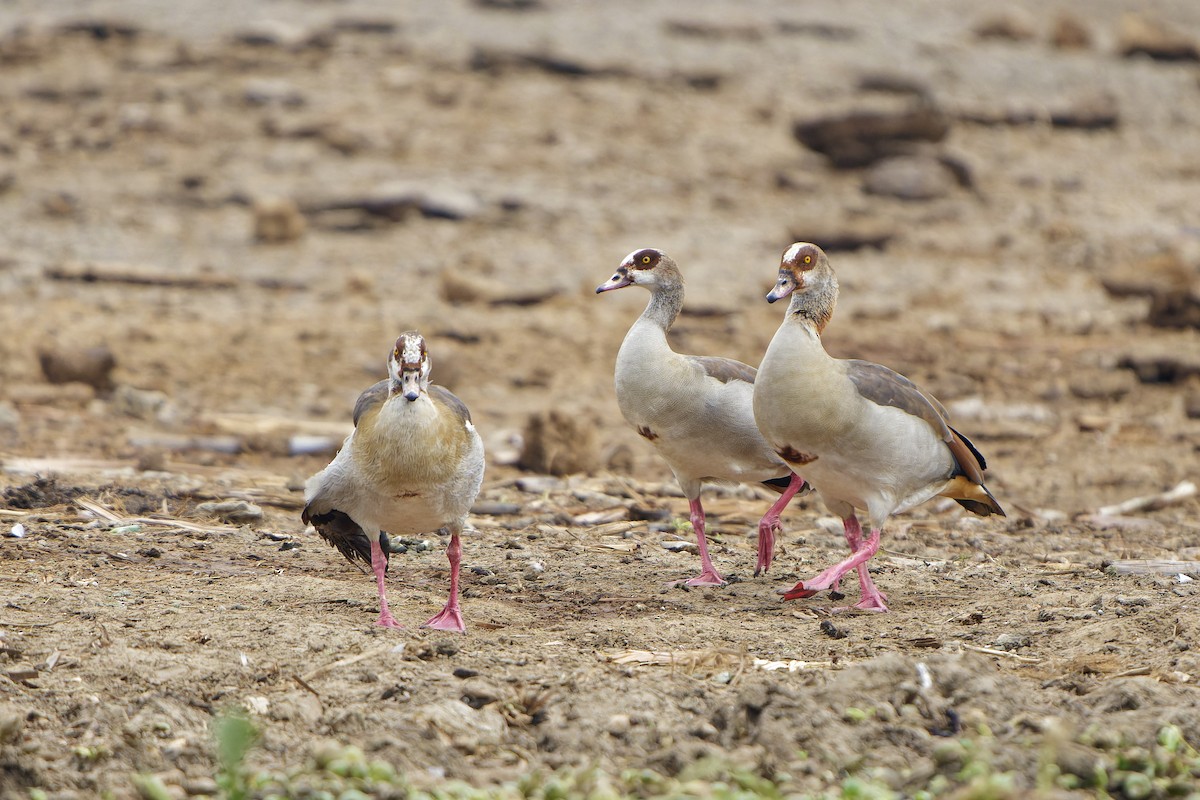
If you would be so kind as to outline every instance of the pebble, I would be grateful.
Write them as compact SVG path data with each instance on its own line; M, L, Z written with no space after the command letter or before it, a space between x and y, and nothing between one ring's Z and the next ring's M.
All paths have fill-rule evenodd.
M1010 651L1027 647L1031 644L1031 640L1029 636L1021 634L1005 633L997 637L992 646L998 650Z
M975 35L980 38L1003 39L1013 41L1026 41L1034 39L1037 33L1033 19L1029 13L1017 8L1008 8L984 19L975 26L974 31Z
M1062 12L1056 17L1051 34L1051 41L1054 46L1060 49L1089 49L1092 44L1092 34L1087 25L1079 18L1067 12Z
M298 107L305 105L307 101L302 92L293 84L285 80L256 78L245 81L242 88L242 98L245 103L254 106Z
M253 207L253 232L255 240L264 243L279 243L293 241L301 237L307 229L307 220L294 200L284 197L268 197L255 200Z
M799 120L793 123L792 133L795 139L804 146L827 156L834 167L845 169L865 166L887 157L909 152L917 142L941 142L950 131L950 118L940 107L927 99L896 98L885 95L873 95L871 100L863 99L847 110Z
M1200 46L1195 39L1169 25L1160 19L1136 13L1126 13L1121 19L1117 34L1117 51L1124 57L1143 55L1155 60L1174 61L1200 61Z
M198 504L195 509L196 513L202 515L212 516L232 524L249 524L263 521L263 511L259 506L245 501L233 500L234 501L208 502Z
M908 201L926 201L946 196L956 185L956 181L948 169L936 158L925 156L898 156L881 160L870 168L864 178L864 190L870 194L893 197Z
M64 349L56 347L46 347L37 354L44 375L49 383L58 384L77 382L86 384L101 392L107 392L115 388L112 373L116 365L116 357L106 344L78 349Z

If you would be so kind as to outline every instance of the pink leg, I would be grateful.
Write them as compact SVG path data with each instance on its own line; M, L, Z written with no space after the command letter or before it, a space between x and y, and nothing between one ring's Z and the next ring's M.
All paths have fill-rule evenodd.
M859 579L861 600L853 608L864 610L887 611L886 602L886 596L878 590L869 574L867 563L863 562L856 567ZM845 536L853 554L860 549L862 542L862 531L856 516L852 514L844 520Z
M690 518L696 537L701 560L702 569L699 575L688 580L674 582L675 584L682 583L688 586L721 586L726 584L725 580L714 567L709 554L705 532L705 515L699 498L689 501L690 511Z
M458 532L454 531L447 549L447 554L451 569L451 575L449 595L447 602L442 610L422 626L435 629L461 632L465 632L465 627L459 605L459 577L461 557L461 545Z
M758 529L758 556L755 572L755 576L765 573L770 567L774 553L775 535L782 530L780 519L782 512L794 496L804 485L804 479L793 472L788 487L760 521Z
M838 583L844 574L861 566L864 570L860 573L860 582L868 560L878 551L880 536L880 529L872 529L869 537L865 542L861 542L861 547L847 559L832 567L828 568L810 581L801 581L784 595L784 599L794 599L811 597L820 591L831 588ZM878 591L871 583L872 597L882 604ZM870 584L869 575L866 579Z
M372 568L376 578L380 608L380 615L376 624L381 626L400 629L404 627L392 616L387 603L385 591L385 580L386 560L377 539L370 542L372 561Z

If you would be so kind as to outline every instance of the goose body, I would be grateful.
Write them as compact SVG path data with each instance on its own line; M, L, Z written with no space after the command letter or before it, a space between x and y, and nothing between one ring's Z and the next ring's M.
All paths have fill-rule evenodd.
M800 582L787 596L800 598L837 585L844 573L857 568L863 597L857 608L887 611L885 599L872 582L865 566L878 547L880 531L890 516L940 495L953 498L975 514L1005 514L983 482L984 458L966 438L950 427L947 413L939 402L901 374L869 361L833 359L825 350L820 335L832 315L838 292L837 281L824 253L813 244L797 243L785 252L775 289L767 297L771 302L791 295L789 310L762 360L752 402L756 421L771 447L789 464L804 471L829 509L842 517L853 555L810 581ZM855 511L865 511L871 534L864 540Z
M731 359L680 354L671 349L667 335L683 304L684 282L674 261L657 249L635 251L623 261L611 279L597 288L598 294L636 284L646 287L652 295L644 313L630 328L618 352L615 368L615 387L619 409L632 427L655 447L671 469L688 501L701 557L701 574L685 582L692 586L720 585L726 582L711 562L704 531L705 517L700 498L703 483L712 481L763 482L782 493L759 524L757 574L768 569L772 560L775 534L779 531L781 511L805 483L769 447L758 430L752 415L754 368Z
M430 363L424 339L416 331L401 335L388 361L389 377L361 393L354 410L355 427L332 462L307 481L302 520L313 525L320 535L352 561L358 558L370 564L376 578L381 610L378 625L400 627L388 608L384 586L387 536L442 531L452 537L447 551L451 567L451 592L444 610L426 623L428 627L464 631L458 600L458 583L461 548L460 538L471 506L481 486L484 467L483 446L465 405L445 388L428 383Z

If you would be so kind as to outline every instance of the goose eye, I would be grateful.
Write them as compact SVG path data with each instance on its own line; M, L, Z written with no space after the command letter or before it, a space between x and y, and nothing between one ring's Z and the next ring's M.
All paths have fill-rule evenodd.
M809 255L805 255L803 259L804 263L806 264L810 264L813 258Z
M643 255L640 261L644 264L651 264L652 259L650 255Z

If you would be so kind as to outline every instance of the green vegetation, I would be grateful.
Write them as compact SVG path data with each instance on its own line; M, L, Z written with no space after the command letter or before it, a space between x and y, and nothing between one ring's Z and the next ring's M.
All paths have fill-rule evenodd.
M285 772L255 771L246 762L261 734L247 717L237 714L219 717L214 726L218 770L216 781L222 800L365 800L369 798L408 800L696 800L933 800L1038 800L1063 797L1063 789L1075 796L1128 800L1200 799L1200 753L1185 741L1177 726L1164 726L1149 747L1129 742L1107 729L1087 732L1076 741L1057 743L1052 735L1030 743L1038 758L1035 788L1022 787L1014 772L998 770L994 764L995 739L985 727L968 736L939 740L930 753L935 771L916 781L921 785L896 787L897 778L865 767L849 775L828 775L828 788L815 794L799 788L807 783L785 774L765 776L711 759L699 760L672 777L647 769L611 774L597 768L532 774L516 781L481 788L458 781L445 781L420 789L386 762L370 759L358 747L330 745L318 748L304 765ZM134 777L133 786L145 800L165 800L172 795L154 776Z

